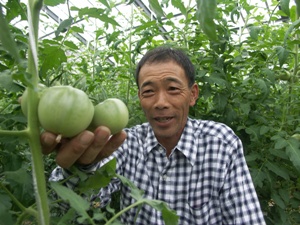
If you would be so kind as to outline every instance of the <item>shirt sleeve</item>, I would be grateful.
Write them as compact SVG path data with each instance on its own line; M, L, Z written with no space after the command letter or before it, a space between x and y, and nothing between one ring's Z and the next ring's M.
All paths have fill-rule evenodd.
M229 163L224 185L220 194L220 198L223 218L223 224L248 225L256 224L257 225L265 225L264 217L263 216L260 205L252 180L250 173L243 154L243 148L240 140L238 140L228 149L231 154L230 161Z
M67 181L63 183L69 188L72 189L74 189L79 181L79 178L75 176L67 180L66 179L72 176L74 174L69 170L61 168L63 167L57 166L52 172L49 178L49 181L56 182L57 182L61 181L66 180Z

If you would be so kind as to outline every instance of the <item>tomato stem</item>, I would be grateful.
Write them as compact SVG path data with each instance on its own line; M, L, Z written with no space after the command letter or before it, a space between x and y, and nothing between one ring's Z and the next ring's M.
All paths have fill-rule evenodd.
M57 143L61 143L60 142L62 138L62 135L61 134L57 135L57 136L55 140Z
M28 12L29 34L28 66L28 73L32 74L31 80L31 84L28 88L28 133L29 144L31 149L32 163L32 167L33 183L35 191L35 195L38 212L38 224L43 225L50 225L50 215L49 210L45 175L44 170L44 166L41 148L39 124L37 112L38 100L38 93L34 90L38 89L39 76L38 75L38 59L37 48L38 32L39 18L40 12L43 2L42 0L28 0L28 7L27 5Z

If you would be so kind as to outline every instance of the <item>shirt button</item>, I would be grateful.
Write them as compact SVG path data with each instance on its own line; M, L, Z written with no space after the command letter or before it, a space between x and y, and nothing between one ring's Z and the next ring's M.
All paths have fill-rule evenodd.
M168 176L167 175L163 175L162 177L164 181L165 179L165 182L168 178Z

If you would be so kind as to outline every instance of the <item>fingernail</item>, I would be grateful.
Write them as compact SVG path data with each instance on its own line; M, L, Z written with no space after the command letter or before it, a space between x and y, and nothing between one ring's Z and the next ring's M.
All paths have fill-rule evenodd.
M80 143L84 145L89 145L91 142L94 136L92 132L87 132L83 133L80 137Z

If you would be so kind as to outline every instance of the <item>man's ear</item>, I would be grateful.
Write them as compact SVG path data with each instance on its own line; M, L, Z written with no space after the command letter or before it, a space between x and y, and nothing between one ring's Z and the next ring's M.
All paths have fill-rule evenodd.
M191 88L191 93L190 106L194 106L196 104L196 100L198 99L199 92L199 88L197 84L195 82Z

